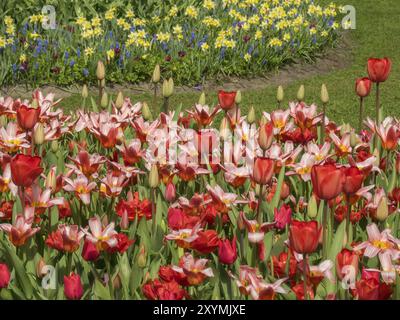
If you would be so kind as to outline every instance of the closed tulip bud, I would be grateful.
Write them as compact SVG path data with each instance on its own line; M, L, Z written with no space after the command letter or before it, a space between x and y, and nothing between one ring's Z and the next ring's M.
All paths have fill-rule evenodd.
M293 220L291 224L290 229L289 237L290 247L294 249L298 253L304 254L308 254L312 253L317 249L322 229L318 226L318 222L313 220L308 222Z
M100 253L95 244L88 240L85 240L84 243L82 251L82 258L86 261L95 261L99 258L100 254Z
M146 102L143 102L142 107L142 114L143 118L145 121L152 120L152 114L148 105Z
M256 119L256 117L255 110L253 106L252 105L248 113L247 117L247 121L250 125L251 124L255 123Z
M1 116L0 117L0 126L5 127L7 124L7 117L3 115Z
M53 140L51 143L51 149L53 153L56 153L58 151L59 145L57 140Z
M152 80L153 83L158 83L160 80L161 74L160 70L160 66L157 64L154 69L153 71Z
M169 182L166 187L165 192L165 197L166 201L171 203L172 202L175 200L176 196L176 190L175 185L171 182Z
M45 184L46 188L47 189L51 189L53 193L54 192L55 192L57 185L56 171L56 167L52 167L49 172L46 178Z
M238 105L241 104L242 100L242 95L240 90L239 89L236 93L235 99L235 103Z
M224 117L221 122L220 127L220 136L223 141L227 140L231 134L228 118Z
M377 220L383 222L381 221L385 221L388 216L389 212L388 211L388 203L387 198L385 195L380 201L378 207L377 206L376 216Z
M304 101L305 95L305 86L303 85L301 85L298 90L297 95L297 100L300 101Z
M360 98L364 98L368 96L370 94L372 82L371 81L369 78L360 78L356 80L356 84L355 89L356 93Z
M101 220L102 225L108 225L109 224L109 220L107 215L104 215Z
M34 133L33 140L36 145L41 145L43 144L45 140L44 127L42 123L37 123L35 127L34 128Z
M129 218L127 210L124 210L121 217L120 225L121 229L126 230L129 228Z
M114 290L115 289L120 289L122 285L121 282L121 278L119 274L119 272L114 278L112 283L113 283Z
M35 109L39 107L39 103L37 99L35 99L37 98L33 99L31 104L31 108L35 108Z
M0 263L0 289L5 288L7 288L9 284L11 276L10 273L8 266L5 264Z
M158 187L159 183L159 175L157 165L153 164L150 171L149 178L149 184L151 188L155 188Z
M350 135L350 144L353 149L359 142L359 140L355 132L353 131L355 130L351 130Z
M168 83L168 88L170 95L173 95L174 91L174 83L173 78L169 78Z
M162 93L163 97L167 97L168 93L168 80L164 79L162 86Z
M199 98L198 103L199 104L201 105L205 105L206 103L206 96L204 92L202 92Z
M167 79L169 80L164 80L162 90L162 94L164 98L168 98L172 96L174 89L174 83L172 78Z
M122 108L122 107L124 103L124 97L122 92L120 90L119 92L116 99L115 106L118 109Z
M103 62L99 60L97 64L96 72L96 76L99 81L100 81L104 79L105 79L105 67Z
M380 155L379 150L375 148L373 154L373 155L375 158L374 166L375 166L379 167L380 163Z
M274 137L273 130L273 126L271 122L261 126L259 132L258 141L260 148L264 151L265 151L270 148L271 145Z
M350 133L351 129L351 128L350 124L346 123L347 124L343 124L341 127L340 133L342 136L348 133Z
M219 248L218 253L219 261L223 264L230 265L234 263L236 261L237 257L237 251L236 236L231 240L233 241L229 241L229 239L222 240L222 238L219 242Z
M245 223L243 219L243 214L239 214L238 218L237 219L237 228L241 231L245 230L246 226L245 227Z
M144 245L141 245L139 251L137 258L137 263L139 267L143 268L145 267L147 262L147 258L146 249Z
M86 84L84 86L83 84L82 90L82 94L81 92L82 98L86 99L87 98L88 98L89 93L88 92L88 88Z
M277 90L277 97L276 97L278 102L280 103L281 102L284 100L284 90L282 86L279 86Z
M400 174L400 154L396 154L396 159L395 166L397 174Z
M107 108L108 104L108 95L105 91L102 96L100 104L102 108Z
M308 203L307 208L307 214L309 218L313 219L317 217L318 212L318 208L317 201L314 195L312 195Z
M311 172L311 179L314 193L321 199L326 200L331 200L337 197L343 190L343 184L345 181L345 175L343 170L334 164L330 163L326 163L322 165L313 165Z
M274 174L275 164L274 160L269 158L263 157L257 157L254 162L252 180L253 178L253 181L261 185L265 185L269 183L272 178L273 174Z
M327 104L329 101L329 94L327 88L325 84L323 84L321 88L321 100L323 104Z
M82 298L83 294L83 288L80 277L79 275L72 273L68 276L64 276L64 293L68 300L79 300Z
M260 121L260 126L262 126L268 123L270 121L264 116L263 115Z
M359 260L358 255L354 252L347 249L342 249L342 251L337 255L336 262L336 269L337 277L341 280L347 275L346 269L351 268L353 268L354 274L355 275L359 274L358 273L359 267Z
M45 269L43 268L47 265L46 264L43 258L41 257L37 263L36 266L36 274L38 278L41 278L47 275L47 273Z

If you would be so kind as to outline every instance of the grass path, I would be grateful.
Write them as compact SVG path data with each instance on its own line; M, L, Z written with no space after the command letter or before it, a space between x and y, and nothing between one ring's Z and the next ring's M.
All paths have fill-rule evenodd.
M328 109L328 116L340 123L348 122L356 126L358 114L358 100L354 93L355 78L367 75L366 70L366 62L369 57L380 57L389 56L393 61L393 69L390 78L383 86L383 95L382 102L386 115L400 116L400 47L398 43L400 35L400 25L398 21L400 14L400 7L397 0L354 0L350 3L346 0L336 0L335 2L342 5L351 4L356 8L357 14L357 29L350 32L352 46L350 55L352 62L349 67L323 75L314 76L304 80L294 82L285 86L286 100L292 100L295 96L299 85L303 83L306 87L306 101L319 103L320 84L325 83L328 87L331 99ZM262 89L243 91L243 114L250 106L254 106L259 116L264 111L276 109L275 97L276 87L272 86ZM174 96L172 100L172 106L182 103L184 107L189 107L198 100L199 93L181 93ZM133 101L147 101L156 114L162 101L158 101L154 104L151 94L139 94L131 97ZM77 94L63 100L63 107L68 108L74 108L80 104L80 98ZM374 100L371 96L366 102L367 114L374 115ZM216 102L215 91L207 94L209 105Z

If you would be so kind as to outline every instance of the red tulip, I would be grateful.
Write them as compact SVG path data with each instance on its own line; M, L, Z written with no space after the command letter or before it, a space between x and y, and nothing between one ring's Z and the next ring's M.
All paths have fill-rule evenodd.
M13 157L10 164L11 168L12 182L13 180L14 184L20 187L30 187L36 179L43 172L43 168L40 167L41 158L37 156L32 157L32 156L22 154L18 154Z
M361 279L356 282L356 289L352 293L357 296L359 300L388 300L392 294L392 289L389 284L383 283L379 283L374 277L369 279Z
M370 79L366 77L364 78L360 78L356 80L355 90L357 95L362 98L367 97L370 93L372 84Z
M368 70L369 78L372 82L376 83L385 82L387 79L390 73L392 64L391 60L388 58L379 59L375 58L370 58L368 61Z
M226 264L228 265L232 264L236 261L237 257L237 252L236 237L234 237L231 243L229 240L230 239L220 240L219 245L219 250L218 252L219 260L222 264Z
M201 231L197 232L198 238L193 241L191 247L193 249L197 251L202 254L208 254L214 251L219 245L219 240L217 232L215 230L209 229L210 230Z
M174 230L187 229L191 229L198 223L200 219L199 216L193 216L186 214L185 213L182 209L176 208L169 208L167 217L168 227Z
M342 170L331 163L327 164L321 165L313 165L311 173L311 177L314 193L321 199L326 200L330 200L334 198L340 194L343 190L344 175Z
M359 169L355 166L354 166L346 168L342 168L343 174L344 175L343 192L347 195L352 195L356 193L361 187L364 179L364 173Z
M88 240L86 240L85 239L84 244L82 251L82 256L85 261L96 261L100 255L100 253L97 248L95 244Z
M224 110L227 111L233 108L235 103L236 93L237 92L226 92L222 90L221 89L218 93L218 98L220 107Z
M275 210L274 218L275 220L275 226L276 228L281 230L285 229L286 225L291 223L292 210L288 205L284 204L279 210L276 207Z
M66 297L70 300L79 300L82 298L83 294L83 289L81 281L80 276L75 274L76 273L72 273L68 276L64 276L64 293Z
M272 122L270 122L260 127L260 129L258 137L258 142L262 150L263 148L264 152L266 150L271 146L274 136L273 130L273 126Z
M275 163L272 159L264 157L257 157L255 160L253 170L253 175L252 177L254 181L255 182L262 185L265 185L269 183L273 175L275 167Z
M304 284L302 281L291 288L294 293L295 293L297 300L305 300ZM313 287L309 284L307 284L306 286L307 296L310 298L308 299L314 300L314 292Z
M165 197L166 201L171 203L172 202L175 200L176 196L176 190L175 185L171 182L169 182L166 187L165 192Z
M347 249L343 249L337 256L336 261L336 269L337 275L340 280L342 280L346 274L346 270L344 270L344 267L352 267L354 270L354 275L355 277L358 273L358 268L359 264L358 255L354 252Z
M7 288L9 284L10 280L10 273L7 265L5 264L0 264L0 289L5 288Z
M369 77L372 82L385 82L389 76L390 72L392 68L392 61L388 58L378 59L374 58L370 58L369 60L368 58L368 73Z
M289 254L286 252L282 252L277 256L273 256L272 259L274 273L277 278L283 278L287 275L286 270L288 264L289 262L289 272L288 274L289 278L293 278L296 274L297 266L297 261L293 253L290 254L290 258L289 259Z
M17 110L17 118L18 124L22 129L27 130L32 130L37 122L38 122L41 110L40 108L32 108L28 107L25 105L21 105Z
M106 250L110 253L120 252L121 254L127 251L130 246L134 243L134 240L130 240L127 235L122 233L118 233L116 236L118 243L115 247L110 247Z
M290 236L289 234L290 245L296 252L304 254L311 253L315 251L318 245L321 232L321 228L319 228L318 223L315 221L304 222L293 220L290 227Z
M182 300L186 295L186 291L180 287L176 281L166 282L162 282L157 279L147 282L142 288L143 293L147 299L152 300Z

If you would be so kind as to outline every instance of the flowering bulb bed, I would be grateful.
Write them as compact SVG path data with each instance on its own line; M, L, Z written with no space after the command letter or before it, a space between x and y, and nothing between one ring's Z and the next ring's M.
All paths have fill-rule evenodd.
M36 90L30 101L0 97L1 124L0 133L1 160L0 247L0 295L2 299L321 299L398 299L400 294L398 261L400 257L399 222L400 183L397 177L400 170L400 157L398 153L399 121L390 117L376 121L367 117L356 130L347 125L339 126L324 115L329 99L327 88L323 85L321 93L322 109L304 103L304 88L299 89L298 100L285 109L280 105L284 90L278 89L278 109L256 121L253 111L246 116L240 114L241 98L239 93L219 91L216 107L207 106L202 95L202 103L188 109L162 113L154 120L147 105L120 98L106 110L95 112L82 109L65 116L53 94L45 96ZM369 59L369 78L357 79L356 90L362 105L376 82L377 120L382 116L379 89L389 76L391 65L390 59ZM218 115L222 117L219 131L212 125Z
M340 9L334 4L322 6L310 1L225 0L221 1L204 0L191 2L183 1L172 1L151 12L136 11L124 1L120 7L114 6L102 11L82 6L79 15L74 15L69 7L63 12L57 11L57 28L52 29L50 17L33 12L30 16L24 11L6 15L0 26L0 68L6 71L1 74L0 85L19 83L71 85L77 83L95 83L94 72L98 59L107 60L108 81L137 83L149 80L154 66L159 63L167 75L173 75L178 84L200 84L206 78L260 74L279 67L283 64L301 58L309 59L324 48L331 46L337 38L339 24L336 18Z

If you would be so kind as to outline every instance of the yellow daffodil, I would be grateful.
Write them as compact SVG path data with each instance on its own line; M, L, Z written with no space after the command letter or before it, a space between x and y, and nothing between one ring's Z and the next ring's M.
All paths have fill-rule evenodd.
M94 53L94 49L90 47L86 48L85 47L84 53L86 57L89 57L93 55Z

